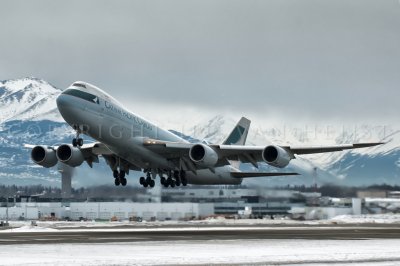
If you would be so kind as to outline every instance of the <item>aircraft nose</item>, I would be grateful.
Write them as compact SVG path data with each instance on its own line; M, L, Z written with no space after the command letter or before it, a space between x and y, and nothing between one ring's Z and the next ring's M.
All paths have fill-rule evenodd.
M66 116L69 116L73 114L71 113L75 113L77 109L76 103L75 103L74 99L64 93L61 93L56 99L56 101L57 107L59 111L64 118L65 120Z
M56 103L58 108L60 111L61 112L63 108L64 110L66 106L67 108L68 102L67 104L67 100L64 94L60 94L56 99Z
M79 106L74 100L74 98L64 93L62 93L56 98L56 102L58 110L61 115L65 121L71 125L74 124L79 124L83 122L81 120L80 122L81 110Z

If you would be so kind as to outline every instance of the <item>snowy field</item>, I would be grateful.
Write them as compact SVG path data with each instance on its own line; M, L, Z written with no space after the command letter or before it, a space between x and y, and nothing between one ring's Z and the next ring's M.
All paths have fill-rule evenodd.
M94 244L16 245L2 245L0 251L0 265L124 265L200 265L221 264L230 265L234 264L263 265L344 265L348 264L367 265L400 265L400 255L399 250L400 240L294 240L274 240L188 241L149 242Z
M83 265L87 266L94 265L222 265L353 265L400 265L400 239L368 239L340 240L292 239L240 239L218 240L191 240L190 236L184 240L152 241L139 241L132 242L94 243L86 244L80 243L0 245L0 265ZM205 221L175 222L177 221L140 223L118 222L38 222L36 226L31 226L29 222L11 222L12 229L0 230L0 237L10 232L45 232L57 236L59 232L67 232L97 231L101 232L114 231L173 231L177 229L183 230L231 230L233 225L235 230L253 230L262 229L285 230L319 228L331 230L342 230L340 224L349 225L357 231L358 226L365 229L372 224L376 224L371 228L400 225L400 215L362 215L360 216L340 216L330 220L305 222L286 220L235 220L213 219ZM41 234L36 237L40 240Z

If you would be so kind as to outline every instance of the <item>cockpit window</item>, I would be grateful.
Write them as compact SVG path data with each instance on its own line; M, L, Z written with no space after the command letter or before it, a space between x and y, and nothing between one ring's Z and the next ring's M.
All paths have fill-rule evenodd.
M78 83L74 83L73 86L85 88L86 90L86 86L84 84Z
M74 96L85 100L94 103L99 104L99 98L95 95L93 95L89 93L74 89L68 89L64 91L63 94L68 95Z

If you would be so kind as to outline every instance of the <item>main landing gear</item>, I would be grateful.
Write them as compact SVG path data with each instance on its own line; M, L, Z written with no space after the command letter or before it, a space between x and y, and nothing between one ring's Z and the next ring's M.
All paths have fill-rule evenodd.
M164 187L168 187L183 186L187 186L186 172L182 170L180 171L166 171L162 172L158 170L160 178L160 182ZM113 171L114 180L116 187L120 185L125 186L127 185L127 179L125 178L126 172L123 170L126 169L123 165L118 166L119 162L115 167ZM156 174L152 170L148 169L143 171L147 174L144 176L140 177L139 182L144 188L151 188L155 187L155 178ZM166 172L168 177L163 176Z
M167 173L168 177L166 177L161 173L159 173L160 179L160 183L165 187L185 186L187 185L186 172L182 170L180 171L168 171ZM155 185L155 181L152 177L152 175L151 171L147 171L146 176L147 177L140 177L139 182L142 186L146 188L148 187L153 188Z
M127 179L125 177L126 174L125 171L121 170L122 171L114 170L113 173L113 175L115 179L115 185L118 186L120 185L125 186L127 185Z
M146 178L144 177L140 177L139 182L142 186L146 188L149 187L153 188L155 186L155 182L153 178L152 180L151 173L149 172L147 172Z
M167 188L169 186L173 188L176 186L187 186L186 172L182 170L180 171L176 171L170 172L168 173L168 177L166 178L162 176L160 179L160 184Z

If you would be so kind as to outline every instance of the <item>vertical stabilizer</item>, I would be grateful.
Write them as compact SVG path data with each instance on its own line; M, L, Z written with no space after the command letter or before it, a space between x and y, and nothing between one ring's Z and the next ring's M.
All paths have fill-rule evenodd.
M229 135L222 144L225 145L245 145L250 126L251 121L248 119L244 117L242 117Z

